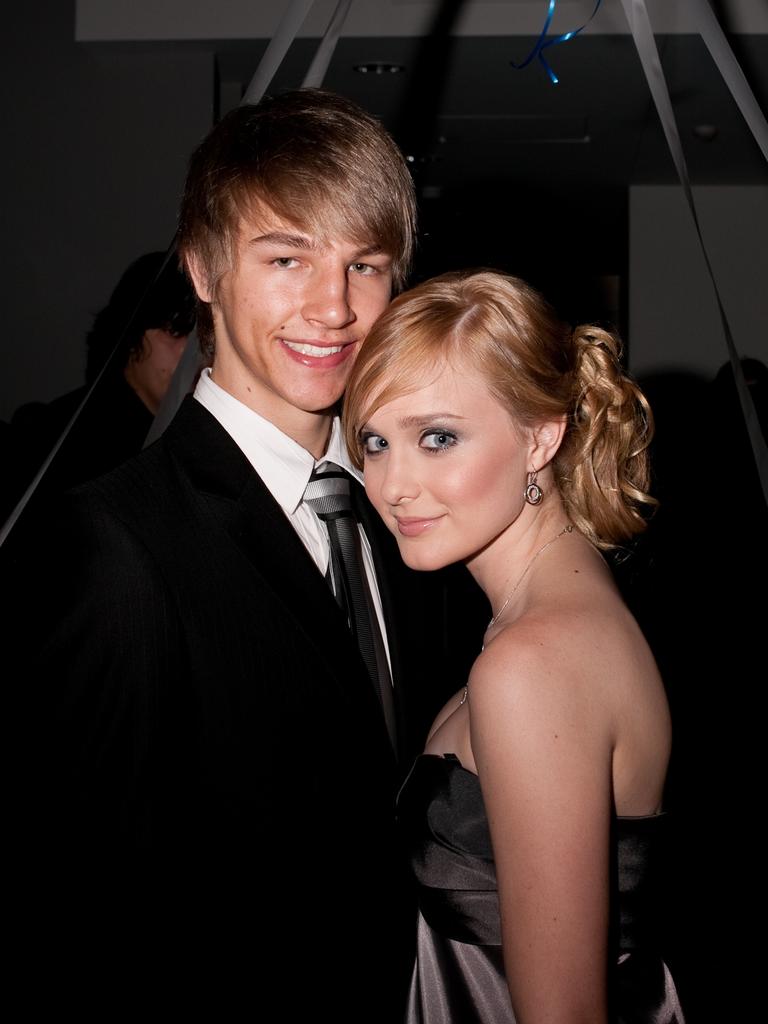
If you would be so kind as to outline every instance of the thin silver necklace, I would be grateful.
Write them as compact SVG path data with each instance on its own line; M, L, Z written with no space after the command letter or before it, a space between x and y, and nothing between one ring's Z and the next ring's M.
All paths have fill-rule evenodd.
M568 523L559 533L548 541L536 551L525 567L522 573L502 604L499 610L491 619L486 629L486 632L497 622L507 607L509 603L534 563L539 556L551 545L561 537L572 532L574 528L572 524ZM468 687L465 685L459 704L459 707L466 702L468 694Z
M550 546L556 542L561 537L566 534L570 534L573 530L573 525L568 523L559 533L548 541L536 551L526 566L512 589L504 601L499 610L491 619L485 632L496 623L503 613L525 577L538 557Z

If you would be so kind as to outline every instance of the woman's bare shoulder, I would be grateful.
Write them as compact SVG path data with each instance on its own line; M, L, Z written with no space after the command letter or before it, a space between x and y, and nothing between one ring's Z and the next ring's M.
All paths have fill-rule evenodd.
M503 686L510 676L534 681L548 679L553 683L558 677L571 684L582 675L588 675L590 652L601 633L600 626L593 611L574 604L551 603L529 611L513 622L505 625L490 637L485 647L473 666L471 678L486 687Z
M489 641L473 667L469 683L469 692L473 710L491 715L509 715L516 720L522 711L545 715L551 720L567 719L611 732L615 730L622 702L643 677L656 675L655 664L633 619L621 601L597 587L588 600L562 600L543 602L497 632Z
M634 620L621 602L599 599L582 605L566 602L540 607L499 631L474 665L469 684L471 743L476 758L485 754L501 760L514 748L534 759L551 749L551 742L575 761L586 758L613 765L614 790L621 813L642 813L631 808L655 808L668 756L670 739L669 715L663 686L652 654ZM641 787L636 780L648 780Z

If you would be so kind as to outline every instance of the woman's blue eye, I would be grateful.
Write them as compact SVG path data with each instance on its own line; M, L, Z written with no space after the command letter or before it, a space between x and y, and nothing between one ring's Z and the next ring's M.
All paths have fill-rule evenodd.
M431 431L423 434L420 443L422 448L434 451L440 451L449 449L457 443L457 439L455 434L445 431Z
M361 438L364 454L369 455L376 455L388 448L388 443L385 438L378 435L369 434Z

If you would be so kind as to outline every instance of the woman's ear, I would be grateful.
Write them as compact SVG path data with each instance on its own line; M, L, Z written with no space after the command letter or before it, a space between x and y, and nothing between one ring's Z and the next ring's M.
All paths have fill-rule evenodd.
M209 281L208 275L201 261L197 255L193 253L189 253L185 258L186 269L191 279L197 295L201 302L212 303L212 292Z
M562 442L566 428L567 416L562 416L551 420L543 421L531 430L531 443L530 456L531 466L541 469L550 463L555 456Z

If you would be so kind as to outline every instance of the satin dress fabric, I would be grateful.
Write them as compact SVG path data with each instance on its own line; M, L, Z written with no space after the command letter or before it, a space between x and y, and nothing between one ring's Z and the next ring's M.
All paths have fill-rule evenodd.
M418 757L399 794L398 816L419 890L417 953L406 1016L406 1024L514 1024L515 1019L504 974L498 896L490 836L478 777L461 765L455 755L424 755ZM664 814L646 817L614 819L612 850L613 854L611 957L616 967L610 973L611 1021L620 1024L683 1024L684 1019L672 977L657 951L653 928L655 866L662 849L667 822Z

